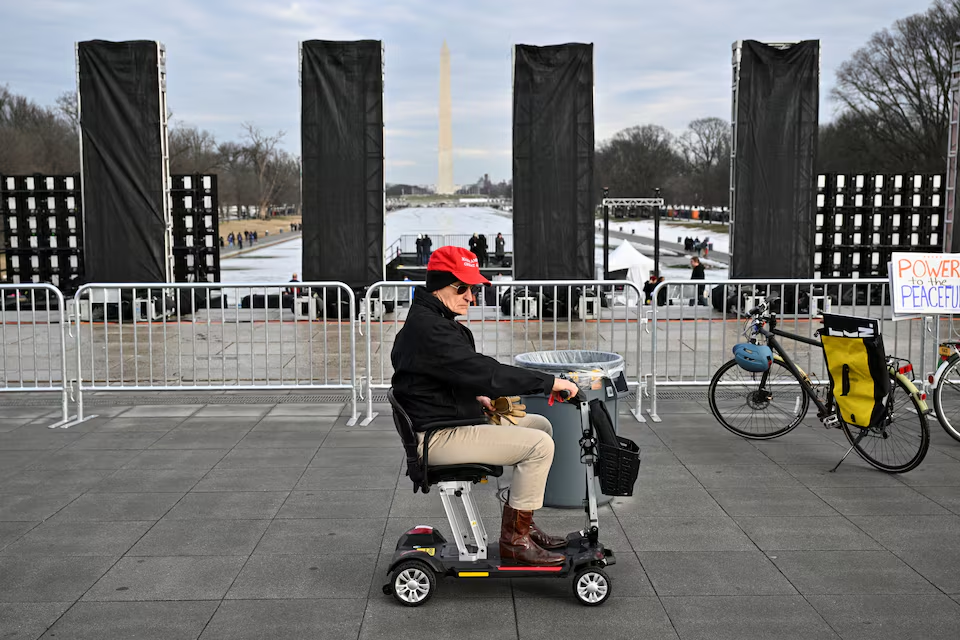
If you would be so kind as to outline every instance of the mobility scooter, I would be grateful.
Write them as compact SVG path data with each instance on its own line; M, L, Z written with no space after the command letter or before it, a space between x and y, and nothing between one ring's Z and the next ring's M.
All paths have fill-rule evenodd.
M605 602L611 594L612 582L604 568L615 563L615 553L600 542L595 477L595 465L601 482L601 490L608 495L630 495L639 469L639 448L630 440L616 435L602 402L598 400L587 402L584 393L560 399L577 406L581 419L581 460L585 470L587 523L582 530L567 535L564 552L566 559L562 566L529 566L501 562L498 538L489 540L471 490L473 484L485 483L488 477L500 477L503 471L501 466L478 464L429 466L429 434L440 429L476 424L476 418L456 422L446 421L425 425L426 434L422 462L418 455L418 441L410 418L395 398L392 389L388 392L396 427L402 439L407 458L408 473L416 490L428 493L431 485L437 485L453 538L450 542L433 526L419 525L409 530L400 537L388 571L389 580L383 587L384 594L393 595L402 605L414 607L426 603L435 593L440 577L473 579L547 577L572 578L573 592L578 601L587 606L596 606ZM600 412L601 416L591 421L591 412ZM463 509L457 508L455 498L460 498Z

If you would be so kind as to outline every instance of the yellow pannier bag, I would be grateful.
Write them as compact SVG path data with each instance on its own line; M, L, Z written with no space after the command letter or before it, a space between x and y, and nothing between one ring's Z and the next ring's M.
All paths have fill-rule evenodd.
M890 392L890 380L878 321L859 317L824 314L824 328L819 331L830 380L832 393L840 416L845 423L865 428L879 425L885 416L887 398Z

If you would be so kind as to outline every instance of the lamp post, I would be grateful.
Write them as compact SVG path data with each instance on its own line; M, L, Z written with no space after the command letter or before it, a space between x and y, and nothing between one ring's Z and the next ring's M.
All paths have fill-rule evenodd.
M660 276L659 264L660 248L660 209L659 205L653 208L654 220L654 252L655 272L658 277ZM655 198L660 199L660 188L654 188Z
M609 192L609 188L603 186L603 200L602 204L604 225L603 265L603 280L609 279L609 208L606 202Z

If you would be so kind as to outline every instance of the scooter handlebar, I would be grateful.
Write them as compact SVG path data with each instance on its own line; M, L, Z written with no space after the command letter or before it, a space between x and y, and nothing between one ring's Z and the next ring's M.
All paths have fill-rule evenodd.
M578 393L574 395L566 390L561 390L556 393L562 402L566 402L570 401L574 404L582 404L584 399L583 393Z

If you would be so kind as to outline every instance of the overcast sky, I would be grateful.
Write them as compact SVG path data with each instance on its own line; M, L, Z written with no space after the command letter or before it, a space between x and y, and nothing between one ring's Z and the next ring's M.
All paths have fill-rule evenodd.
M168 102L176 119L210 131L220 140L240 139L240 124L249 120L267 132L286 131L285 148L299 154L298 42L309 39L343 40L378 39L385 45L386 181L433 185L437 175L439 52L444 38L450 47L455 182L470 183L486 172L496 181L511 176L511 46L516 43L539 45L579 42L594 43L596 139L600 141L629 126L652 123L680 133L692 119L713 116L729 119L731 96L731 43L741 38L772 42L820 39L822 47L821 122L832 119L834 108L829 96L837 66L876 32L902 17L927 10L929 0L399 0L359 0L280 2L273 0L0 0L0 83L43 104L52 105L58 93L75 89L75 41L159 39L167 48Z

